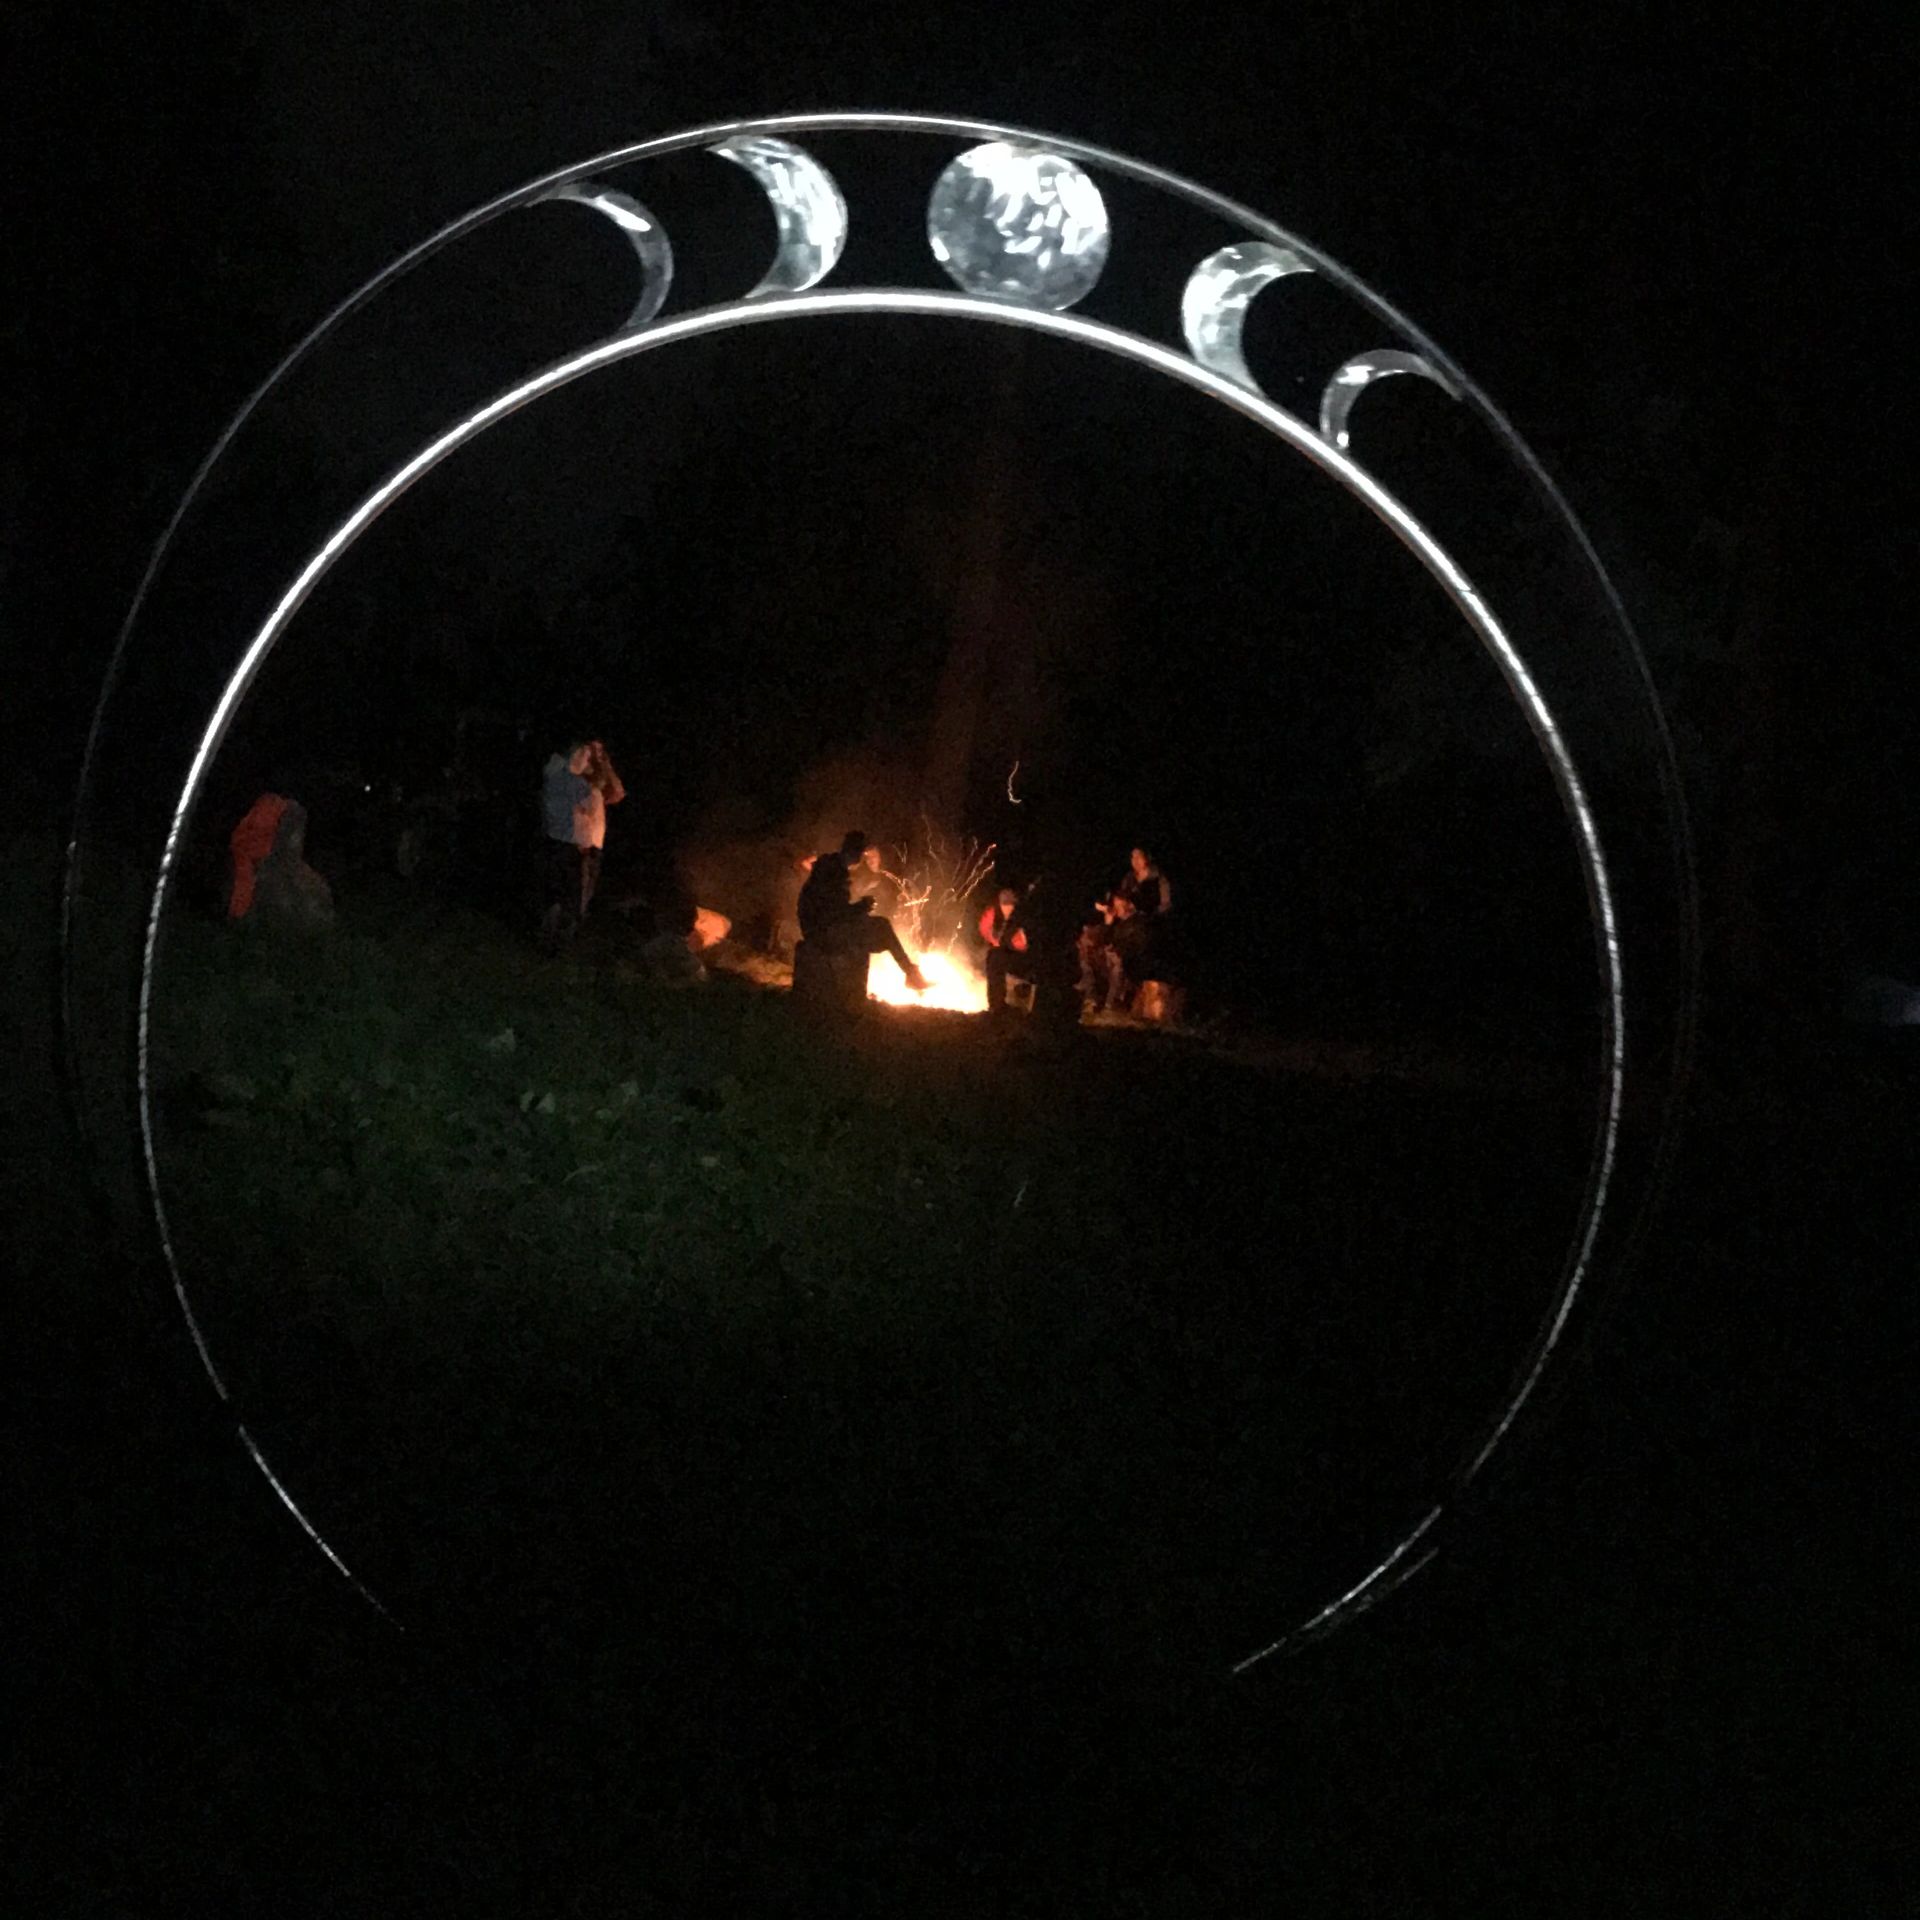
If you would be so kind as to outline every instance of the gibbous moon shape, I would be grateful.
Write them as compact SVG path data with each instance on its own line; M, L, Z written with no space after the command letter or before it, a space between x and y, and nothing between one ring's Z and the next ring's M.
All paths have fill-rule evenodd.
M640 203L627 194L588 180L565 185L541 197L547 201L570 201L590 207L612 221L628 237L642 270L642 287L638 301L623 325L623 331L639 328L651 321L663 307L673 279L673 251L664 229Z
M1430 381L1457 401L1461 396L1457 388L1422 356L1400 349L1377 349L1348 360L1332 377L1323 392L1320 414L1320 436L1343 453L1349 447L1348 417L1360 394L1376 380L1401 374L1412 374Z
M833 177L801 147L776 137L730 139L713 145L709 150L750 172L766 194L776 220L777 242L773 263L748 296L807 291L825 278L839 262L848 232L847 206Z
M1245 364L1241 344L1246 311L1253 298L1272 281L1296 273L1311 273L1313 265L1294 249L1260 240L1225 246L1203 260L1190 276L1183 294L1181 312L1183 333L1189 349L1197 363L1256 393L1263 392Z

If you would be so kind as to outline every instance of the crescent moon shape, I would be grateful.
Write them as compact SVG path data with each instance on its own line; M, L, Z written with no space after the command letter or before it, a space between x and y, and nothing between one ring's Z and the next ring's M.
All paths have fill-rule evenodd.
M612 221L628 238L641 268L642 288L638 301L622 327L624 332L644 326L656 316L666 300L673 278L673 253L665 230L643 205L628 195L589 180L568 184L540 197L544 201L570 201L589 207Z
M1274 280L1294 274L1314 272L1312 264L1293 248L1259 240L1225 246L1203 260L1190 276L1182 296L1181 312L1183 333L1191 354L1199 364L1257 394L1263 392L1247 367L1241 346L1246 310L1255 296Z
M778 231L774 262L748 296L804 292L821 282L838 263L846 241L849 220L845 201L833 177L801 147L776 137L738 138L714 144L709 150L746 170L760 184L771 206Z
M1323 391L1320 414L1320 436L1343 453L1349 446L1348 417L1360 394L1376 380L1406 373L1428 380L1457 401L1462 397L1457 386L1420 355L1400 349L1378 349L1353 357L1337 370Z

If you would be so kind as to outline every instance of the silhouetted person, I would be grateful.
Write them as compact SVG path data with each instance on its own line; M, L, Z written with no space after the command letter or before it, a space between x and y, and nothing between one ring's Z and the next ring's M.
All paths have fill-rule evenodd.
M798 899L798 916L802 937L828 953L891 953L912 991L925 993L931 985L900 943L890 919L873 911L872 897L856 900L852 897L851 867L862 861L868 844L864 833L854 829L846 834L839 850L818 854Z
M1135 989L1145 975L1150 923L1137 911L1132 897L1120 891L1110 901L1106 941L1096 949L1095 981L1096 989L1095 1008L1103 1004L1110 1011L1126 1011Z
M1113 892L1096 905L1097 919L1083 928L1080 941L1081 990L1096 1008L1102 1003L1117 1010L1129 1005L1134 989L1147 979L1163 977L1174 960L1175 932L1171 919L1173 893L1170 882L1148 849L1132 848L1128 871Z

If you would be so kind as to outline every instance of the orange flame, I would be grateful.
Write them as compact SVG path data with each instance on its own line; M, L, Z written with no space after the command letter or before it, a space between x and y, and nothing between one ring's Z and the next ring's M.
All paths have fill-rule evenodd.
M870 966L868 991L870 998L890 1005L923 1007L966 1013L984 1013L987 1008L987 982L962 959L943 951L929 951L919 957L920 970L933 984L928 992L917 994L910 990L897 966L885 955L877 955Z

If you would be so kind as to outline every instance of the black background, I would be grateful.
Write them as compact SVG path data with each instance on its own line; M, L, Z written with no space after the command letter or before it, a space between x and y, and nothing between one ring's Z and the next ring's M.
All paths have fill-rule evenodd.
M1156 160L1283 217L1408 307L1486 385L1565 479L1634 602L1695 783L1708 936L1703 1060L1688 1137L1656 1247L1478 1532L1376 1616L1247 1688L1209 1736L1117 1727L1105 1804L1004 1819L995 1846L1138 1859L1143 1913L1318 1909L1887 1912L1895 1902L1887 1812L1902 1650L1887 1592L1901 1532L1885 1317L1910 1270L1901 1148L1913 1062L1831 1025L1843 964L1913 967L1914 706L1901 221L1913 38L1892 12L1812 13L1776 27L1655 8L1289 9L1273 18L1079 7L853 14L452 5L10 14L7 441L0 499L12 815L22 827L61 824L106 650L154 536L220 420L324 305L444 218L551 165L643 133L731 113L871 102L1057 126ZM551 1860L533 1836L506 1848L525 1884L467 1885L459 1832L392 1828L392 1781L436 1764L432 1662L408 1668L298 1542L218 1435L196 1450L190 1396L113 1280L61 1255L63 1229L31 1270L15 1414L25 1522L11 1807L23 1911L286 1910L266 1878L290 1857L319 1911L337 1885L360 1910L608 1911L645 1893L647 1869L603 1829ZM408 1704L379 1765L334 1736L332 1700L382 1685ZM563 1732L545 1723L471 1773L502 1795ZM688 1848L739 1866L724 1787ZM1687 597L1717 567L1713 616Z

